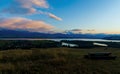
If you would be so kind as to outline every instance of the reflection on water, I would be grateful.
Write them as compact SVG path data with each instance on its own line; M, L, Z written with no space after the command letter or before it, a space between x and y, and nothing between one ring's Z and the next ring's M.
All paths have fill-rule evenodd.
M74 47L78 47L78 45L76 44L74 44L62 42L62 46L67 46Z

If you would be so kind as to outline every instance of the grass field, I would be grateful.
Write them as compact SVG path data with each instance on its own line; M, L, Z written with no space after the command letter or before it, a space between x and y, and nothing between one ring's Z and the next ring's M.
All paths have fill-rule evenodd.
M39 49L23 50L19 49L15 50L10 50L0 51L0 74L120 74L120 49L116 48L110 48L106 50L102 50L105 48L100 48L84 49L78 48L80 49L70 48L50 48L46 49ZM112 52L112 54L117 56L117 59L115 60L96 60L84 59L83 56L89 52L106 52L104 51L108 52Z

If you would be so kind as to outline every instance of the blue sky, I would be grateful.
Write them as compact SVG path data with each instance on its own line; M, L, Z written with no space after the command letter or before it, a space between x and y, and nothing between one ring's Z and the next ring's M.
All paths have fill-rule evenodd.
M77 33L109 33L120 34L120 11L120 0L8 0L1 0L0 3L0 19L3 19L1 20L0 21L0 27L3 28L19 30L35 31L40 32L65 32L67 31Z

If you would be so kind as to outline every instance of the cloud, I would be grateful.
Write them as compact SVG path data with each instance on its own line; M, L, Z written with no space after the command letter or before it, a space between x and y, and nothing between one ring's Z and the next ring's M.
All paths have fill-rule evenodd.
M85 33L95 33L97 31L94 29L70 29L72 30L67 30L63 32L66 33L72 33L76 34Z
M1 18L0 21L0 28L3 28L15 30L24 30L36 32L48 32L52 31L52 30L54 27L42 21L37 21L24 18L18 18L20 17L16 18Z
M92 32L93 31L94 33L95 29L89 29L86 31L91 31Z
M9 13L12 14L32 14L36 13L36 9L32 8L22 7L16 6L18 7L10 7L3 10L3 12Z
M82 33L83 30L81 29L74 29L70 30L72 33L76 33L77 34Z
M16 2L20 4L21 6L26 7L35 7L44 8L48 8L49 6L46 0L13 0Z
M13 0L13 1L10 6L4 9L3 8L3 12L6 12L12 14L32 14L37 12L37 8L49 8L49 6L46 0Z
M79 31L79 32L83 30L81 29L73 29L70 31Z
M13 1L10 5L9 7L2 9L2 12L5 13L13 14L14 15L15 14L20 15L24 15L39 14L43 14L49 16L49 17L57 20L59 21L63 20L59 17L58 17L55 15L51 13L47 12L43 12L42 9L48 9L49 7L49 3L48 5L47 0L13 0Z
M55 19L59 21L61 21L63 20L59 17L58 17L55 15L51 13L48 13L48 16L51 18Z
M82 33L83 30L81 29L74 29L65 31L67 33L72 33L77 34Z

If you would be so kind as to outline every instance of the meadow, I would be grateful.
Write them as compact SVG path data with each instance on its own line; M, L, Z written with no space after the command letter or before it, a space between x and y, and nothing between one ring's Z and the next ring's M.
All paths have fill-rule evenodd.
M105 51L103 47L91 48L74 48L59 47L55 48L33 48L29 50L27 49L20 49L8 50L4 50L0 51L0 74L120 74L120 49L118 48L109 48L106 50ZM112 54L117 56L118 57L114 60L92 60L83 58L84 55L89 53L90 52L112 52Z

